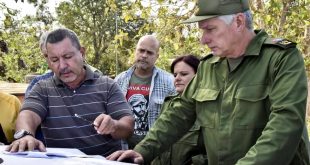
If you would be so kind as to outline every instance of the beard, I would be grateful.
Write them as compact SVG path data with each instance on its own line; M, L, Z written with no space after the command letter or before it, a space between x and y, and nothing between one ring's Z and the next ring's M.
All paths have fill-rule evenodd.
M146 70L150 67L148 62L143 60L137 60L135 63L135 67L143 70Z

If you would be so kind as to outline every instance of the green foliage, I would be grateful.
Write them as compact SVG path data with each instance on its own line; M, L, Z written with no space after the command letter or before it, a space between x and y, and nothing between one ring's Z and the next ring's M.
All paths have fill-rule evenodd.
M40 71L48 69L40 64L44 63L43 62L43 58L41 58L41 54L38 48L37 44L34 45L33 43L38 43L38 36L33 35L31 34L35 34L36 28L22 28L18 24L17 27L12 27L7 31L2 31L1 38L7 43L9 48L9 52L5 54L6 53L1 53L0 60L3 67L1 71L2 74L0 80L8 80L14 82L24 82L24 76L29 73Z
M266 1L269 3L263 3L264 1L260 0L251 1L252 9L254 15L254 22L256 27L263 28L272 36L278 38L286 38L290 40L298 43L298 47L301 51L304 56L306 66L309 71L310 65L309 63L310 59L310 17L309 13L310 7L310 0L272 0Z
M208 49L199 44L197 36L198 30L195 26L191 25L183 25L180 21L185 19L185 17L191 15L191 12L182 15L178 13L183 9L182 6L185 8L189 8L188 5L192 2L186 1L182 2L175 0L170 1L160 1L142 5L142 1L135 1L135 4L132 5L132 10L127 10L125 15L122 16L127 18L125 19L129 21L139 18L145 20L146 22L139 30L137 36L134 38L137 39L146 34L155 34L160 41L161 45L160 56L156 64L158 67L168 70L172 59L179 55L187 54L191 53L198 56L202 56L207 53ZM131 59L133 59L133 52L131 55ZM135 44L132 48L133 51Z
M32 0L27 0L37 7L37 15L34 17L27 17L20 20L15 19L19 12L7 8L3 3L0 3L0 7L5 16L4 22L0 25L0 40L4 40L9 46L9 53L0 53L0 70L1 80L9 80L21 82L26 74L33 72L42 73L47 69L44 59L42 58L38 48L38 41L39 35L43 30L48 29L54 24L59 24L75 31L80 38L81 42L87 49L87 61L92 65L109 75L113 77L120 72L127 69L133 62L135 46L139 38L146 34L155 34L161 42L160 56L156 65L164 69L168 70L172 59L179 55L187 54L191 53L201 57L209 53L209 49L199 43L201 34L196 24L182 24L181 21L191 16L196 9L193 8L194 0L159 0L155 1L135 0L125 1L127 0L80 0L62 1L56 10L57 17L53 18L46 4L47 0L42 1ZM298 47L304 55L306 67L310 68L310 17L309 13L310 7L310 0L250 0L251 9L254 14L254 24L255 28L264 28L271 36L276 37L286 38L298 43Z
M126 20L121 17L123 10L126 10L130 8L130 3L125 1L105 0L94 1L90 0L72 0L69 2L62 2L57 9L58 19L62 25L75 31L78 35L83 45L86 45L88 51L87 58L89 63L99 69L104 73L111 75L115 74L118 67L123 67L123 63L126 61L126 57L128 53L127 47L135 43L127 37L134 37L137 30L142 24L141 20L135 20L131 22L126 22ZM117 63L115 59L118 55ZM126 69L129 66L125 66Z
M24 82L24 78L26 74L33 73L44 73L47 69L47 65L44 65L46 61L42 57L39 49L38 44L39 37L45 26L41 26L40 22L37 21L38 17L33 17L27 16L21 19L17 19L18 11L7 8L5 5L1 6L0 7L7 9L1 11L4 16L3 24L0 24L0 40L3 40L7 45L9 50L7 53L3 52L0 52L0 80L6 81L17 82Z

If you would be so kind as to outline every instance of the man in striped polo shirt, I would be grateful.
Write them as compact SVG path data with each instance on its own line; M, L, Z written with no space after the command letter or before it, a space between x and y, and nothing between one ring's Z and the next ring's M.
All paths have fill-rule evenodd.
M128 138L133 132L134 121L130 107L117 84L111 79L106 76L101 76L90 69L85 63L85 49L81 46L78 38L74 32L68 29L60 28L49 33L46 41L47 57L49 68L54 72L54 76L48 79L40 81L34 86L30 93L26 98L22 107L16 123L16 132L14 136L16 140L6 149L12 152L39 149L41 152L46 150L42 142L34 138L33 135L38 125L41 124L44 137L47 147L77 148L87 154L94 155L94 154L106 156L115 151L121 149L120 138Z

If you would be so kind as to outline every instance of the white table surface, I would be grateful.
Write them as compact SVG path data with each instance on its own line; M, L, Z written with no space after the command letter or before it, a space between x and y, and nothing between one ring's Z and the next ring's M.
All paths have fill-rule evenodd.
M4 160L2 161L4 162L0 163L2 165L50 165L128 165L131 163L126 163L113 161L105 160L105 158L101 156L96 155L96 156L82 158L80 157L60 158L62 157L44 158L29 158L21 156L11 155L4 154L5 149L7 146L0 145L0 158ZM77 149L59 148L47 148L47 151L50 152L61 151L59 152L69 153L73 155L87 155Z

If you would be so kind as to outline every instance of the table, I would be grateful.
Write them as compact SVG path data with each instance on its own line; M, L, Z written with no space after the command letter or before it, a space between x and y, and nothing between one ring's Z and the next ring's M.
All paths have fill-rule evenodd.
M79 155L82 157L75 157L63 158L59 157L45 158L30 158L22 156L10 155L5 154L3 153L5 149L7 146L2 145L1 147L0 145L0 158L4 161L0 164L7 165L20 165L18 164L27 165L32 165L36 164L43 165L92 165L130 165L130 163L126 163L113 161L106 160L104 157L96 155L97 156L89 156L77 149L59 148L47 148L48 153L49 152L54 152L58 151L64 153L69 153L73 155ZM85 157L82 156L84 155Z
M28 86L28 84L24 83L11 83L0 81L0 91L8 93L14 95L18 97L21 103L23 102L24 98L25 92Z

